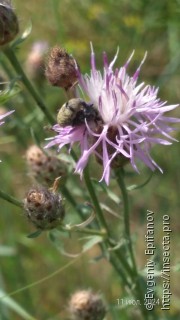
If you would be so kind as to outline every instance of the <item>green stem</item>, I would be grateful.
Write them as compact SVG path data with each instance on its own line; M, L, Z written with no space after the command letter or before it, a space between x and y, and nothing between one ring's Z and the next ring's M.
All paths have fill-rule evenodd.
M140 299L141 303L141 310L144 317L144 319L149 319L150 315L144 304L144 292L141 281L142 280L138 273L133 251L132 242L130 233L129 212L129 208L128 193L125 184L124 178L124 174L123 170L119 169L115 171L117 179L117 182L121 190L122 197L124 206L124 222L125 236L128 242L128 247L131 260L133 268L133 277L132 279L136 285L135 290L136 295L137 299ZM151 313L151 317L156 317L152 309Z
M105 241L106 248L112 247L112 244L110 240L112 237L111 233L104 217L103 212L101 208L94 189L90 178L89 175L88 167L86 167L84 171L84 177L87 189L88 189L94 208L97 215L98 221L101 227L102 226L107 232L107 237L110 238ZM124 254L121 254L120 250L112 252L111 255L111 261L115 268L116 265L116 271L120 274L121 278L123 273L121 267L121 272L118 272L119 269L118 269L116 261L114 261L116 256L120 262L118 263L122 265L122 266L125 271L128 274L132 277L132 272L131 268L123 255Z
M123 198L124 210L124 221L125 237L127 241L128 246L132 264L135 274L137 274L137 269L135 260L133 252L132 243L130 232L129 215L129 206L128 195L124 180L124 175L122 170L120 169L119 168L116 172L117 182L121 190L122 198Z
M126 276L119 262L116 258L116 252L111 252L110 255L110 261L112 264L114 268L118 273L125 284L130 288L132 286L126 278ZM81 218L84 221L84 217L81 210L78 206L74 198L66 187L65 185L61 190L63 194L75 209ZM73 230L72 231L94 235L107 236L105 229L96 230L84 228L83 229L79 229ZM97 207L96 206L100 207L94 190L92 184L91 186L91 195L94 195L91 198L95 207L95 211L97 212ZM123 255L119 255L121 258L121 264L123 265L124 269L129 271L131 274L131 270L128 264L124 259ZM88 173L86 171L86 180L84 181L88 182L88 187L91 183ZM111 246L111 245L110 241L106 240L107 244L107 246ZM97 200L94 202L95 198ZM100 209L102 208L98 209L98 210L102 210ZM102 250L103 252L103 248L101 248Z
M121 278L125 286L126 284L130 290L132 287L132 286L128 279L119 262L119 260L117 260L116 255L113 253L112 252L109 259L114 268Z
M23 206L22 202L11 196L4 192L5 191L0 190L0 198L1 198L21 208L23 207Z
M97 213L97 218L100 226L101 226L108 231L106 232L109 233L109 228L104 217L103 212L101 208L93 186L89 175L88 167L87 166L84 170L84 178L86 185L87 188L93 204L95 211L96 215Z
M21 80L25 86L26 88L34 99L41 110L45 115L50 123L53 124L54 124L54 119L49 111L41 97L35 89L28 78L27 77L22 68L13 50L10 46L7 46L3 48L3 52L6 56L10 62L17 73L18 74L21 76Z
M124 253L121 252L121 249L117 250L114 251L116 256L117 256L120 262L123 266L126 271L131 278L133 279L134 273L130 266L129 265L124 254ZM112 247L111 243L110 244Z

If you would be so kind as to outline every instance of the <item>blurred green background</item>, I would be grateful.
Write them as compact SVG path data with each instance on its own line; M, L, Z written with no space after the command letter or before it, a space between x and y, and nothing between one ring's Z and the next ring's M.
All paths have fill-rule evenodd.
M162 100L166 100L171 104L178 103L180 98L180 0L133 0L106 0L102 1L84 0L46 0L30 1L14 0L13 4L19 19L21 34L32 21L32 31L29 37L19 47L17 55L24 67L33 43L40 40L47 41L49 48L57 44L63 47L77 59L83 73L90 71L90 41L92 41L96 55L98 68L102 69L102 52L106 51L110 61L114 56L119 45L120 51L116 65L122 65L135 48L135 54L128 70L130 75L134 72L147 50L148 55L140 75L140 81L160 87L159 95ZM180 228L179 210L180 204L180 144L175 142L172 146L164 147L154 147L153 152L154 159L164 169L164 174L156 172L148 185L142 190L130 192L131 206L131 227L134 234L136 258L140 269L144 268L146 259L144 252L144 236L146 228L146 211L151 210L155 212L155 235L157 246L157 264L160 265L162 250L162 216L167 213L171 219L171 265L176 271L171 273L171 290L173 294L171 302L171 309L166 316L172 319L179 319L180 309L179 302L180 292L179 285L180 277L178 271L180 244L179 232ZM0 199L1 212L0 217L0 284L6 292L11 292L46 276L62 266L70 260L62 256L52 245L45 234L33 241L25 236L34 230L26 220L22 212L14 206ZM98 246L78 261L72 266L55 277L21 293L15 295L14 299L37 319L66 319L66 307L69 297L77 288L92 288L96 291L101 291L109 305L117 306L117 299L122 297L123 290L119 281L108 263L103 260L96 263L89 263L89 259L99 254ZM21 84L21 93L11 99L5 107L17 111L6 120L5 126L1 127L0 158L1 189L22 200L31 185L26 168L24 155L29 145L33 142L32 129L43 146L44 139L51 135L42 128L49 124ZM43 96L54 117L58 108L65 100L64 92L57 88L53 88L44 80L43 84L34 83ZM68 182L74 193L80 203L84 202L82 191L83 182L79 182L79 177L75 177ZM148 177L149 171L142 166L140 175L133 175L131 169L127 180L127 184L142 183ZM0 302L0 319L22 319L16 313L11 311ZM72 239L64 239L69 251L75 253L80 251L82 245L74 235ZM139 314L135 312L133 307L119 311L119 319L139 319ZM12 79L15 75L10 65L1 56L2 68L2 75L7 79L10 74ZM118 212L119 207L99 191L100 200ZM71 207L68 203L66 207L68 216L67 221L78 221ZM107 218L112 227L117 224L116 218L106 213ZM175 109L170 115L179 117L179 109ZM119 194L114 181L112 181L112 190ZM165 319L165 314L159 311L159 319ZM176 131L173 136L179 140L180 134ZM92 176L96 176L92 165ZM113 315L109 314L107 319L111 319Z

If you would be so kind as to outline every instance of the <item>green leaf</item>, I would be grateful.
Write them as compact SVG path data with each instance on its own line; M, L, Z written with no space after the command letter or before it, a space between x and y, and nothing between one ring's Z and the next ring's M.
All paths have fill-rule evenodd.
M121 201L120 197L116 195L113 191L108 188L107 188L106 192L107 192L108 197L117 204L119 205L121 202Z
M74 254L70 253L67 252L64 248L64 242L59 238L60 232L56 232L59 230L53 230L48 233L48 236L50 240L56 248L62 255L67 256L73 258L77 258L82 252Z
M124 239L126 238L122 238L119 242L114 245L114 247L109 248L109 251L115 251L119 249L127 244L127 240Z
M42 231L43 230L36 230L36 231L26 236L29 238L36 238L41 235Z
M97 190L101 190L107 194L108 195L108 199L109 198L114 202L119 205L121 202L121 200L119 196L118 196L111 190L107 186L104 182L98 183L100 182L95 179L92 179L93 183L95 186Z
M145 182L139 185L132 185L128 187L127 188L128 191L130 191L142 188L143 187L148 184L151 179L153 175L153 172L152 172Z
M21 36L14 41L11 46L12 48L13 49L14 49L20 44L26 40L31 33L32 29L32 24L30 20L29 23L29 24Z
M73 253L68 253L64 248L64 242L58 237L58 233L53 231L50 231L48 235L50 240L55 246L60 253L64 255L69 257L76 258L83 253L84 253L89 250L95 245L103 241L103 237L99 236L93 236L85 237L81 238L82 240L87 239L89 240L83 245L83 248L81 252L79 253L71 254Z
M1 303L5 304L7 306L16 313L24 319L27 320L37 320L33 317L24 309L16 302L4 292L1 289L0 291L0 299Z
M9 88L2 91L0 91L0 104L4 104L9 100L14 97L18 92L19 94L20 89L16 86L13 87L13 89L11 84Z
M103 241L103 238L100 236L91 236L87 238L91 239L87 241L83 246L83 252L85 252L92 248L93 246Z
M54 230L52 230L48 232L48 237L50 241L54 243L56 241L56 237L53 231Z
M91 263L96 263L103 259L104 259L104 255L102 254L99 255L91 259L90 260Z
M103 203L100 202L100 204L102 208L103 209L109 213L110 214L119 219L120 219L120 215L118 214L108 206Z

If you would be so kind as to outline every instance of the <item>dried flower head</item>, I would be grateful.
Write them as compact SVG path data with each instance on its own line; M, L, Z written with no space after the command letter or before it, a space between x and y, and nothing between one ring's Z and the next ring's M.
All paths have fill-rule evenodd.
M54 181L57 177L61 177L61 183L63 180L63 184L64 183L66 179L67 171L66 167L63 161L60 160L56 157L49 153L45 154L38 146L34 145L33 145L28 148L28 149L26 153L26 158L29 174L34 178L40 183L43 185L46 185L51 186Z
M1 1L0 4L0 45L4 45L8 43L14 39L17 34L19 30L19 26L17 17L9 1Z
M24 206L25 212L29 220L35 225L37 229L46 230L52 229L58 226L62 221L65 215L65 211L63 201L61 195L57 193L55 193L45 188L38 187L30 190L27 195L24 201Z
M77 71L76 71L74 59L66 52L64 48L61 48L57 46L55 46L50 52L45 72L45 74L48 80L51 84L51 85L56 86L63 88L67 90L73 86L77 81Z
M57 134L47 146L48 147L59 145L59 150L66 144L72 145L79 141L81 148L81 156L76 166L76 170L81 176L91 154L95 154L100 160L103 165L103 172L101 180L104 180L109 185L111 167L116 165L126 158L131 164L134 169L138 172L136 163L136 159L140 160L153 171L157 168L162 172L161 168L155 163L150 154L150 150L154 144L170 145L175 139L169 135L174 130L170 123L175 123L180 122L180 120L175 118L170 117L163 115L168 111L175 109L179 105L166 105L166 102L160 100L157 95L159 89L143 83L137 83L141 67L144 62L145 57L132 77L127 74L127 69L133 54L130 57L122 67L118 68L113 68L118 55L118 52L112 62L108 63L107 55L104 52L103 59L104 68L102 72L96 69L93 47L91 45L91 70L90 75L82 75L77 66L79 84L85 96L88 96L91 103L97 108L102 120L101 124L85 121L81 126L70 126L62 127L57 123L53 128Z
M69 303L69 310L71 315L71 319L74 320L103 320L105 316L106 312L106 308L102 299L100 295L94 293L90 290L83 290L75 293L72 296Z
M46 41L38 41L34 43L33 44L31 50L28 55L27 58L25 65L25 68L30 78L36 81L40 81L46 77L44 77L45 61L45 55L48 49L48 45Z

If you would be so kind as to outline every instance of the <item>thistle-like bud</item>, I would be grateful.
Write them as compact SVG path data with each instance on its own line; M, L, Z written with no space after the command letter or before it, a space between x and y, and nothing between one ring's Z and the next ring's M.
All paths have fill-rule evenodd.
M14 39L17 34L19 30L19 26L17 17L9 1L0 1L0 45L4 45L8 43Z
M74 59L66 52L64 48L61 48L57 46L55 46L51 51L48 58L48 62L46 67L45 74L48 80L51 84L51 85L61 87L67 90L74 86L77 81L77 73L76 71Z
M30 78L38 82L42 80L43 78L45 79L44 75L45 63L45 55L48 49L48 45L46 41L36 41L32 46L31 50L28 55L25 65L25 68Z
M100 295L94 293L90 290L81 290L83 291L79 291L72 295L71 299L69 303L69 310L71 315L71 319L74 320L103 320L105 316L106 312L106 308L104 303Z
M36 180L43 185L51 186L54 181L57 177L61 177L61 182L65 183L67 174L67 170L65 165L63 161L60 160L56 157L49 153L48 154L43 152L38 146L34 145L33 145L28 148L28 149L26 153L26 158L28 169L29 172L31 177L32 177Z
M29 220L35 225L37 229L45 230L49 230L54 228L61 224L62 221L65 215L65 211L64 207L63 200L60 194L56 193L44 188L36 187L38 188L31 189L28 193L24 201L24 206L25 212Z

